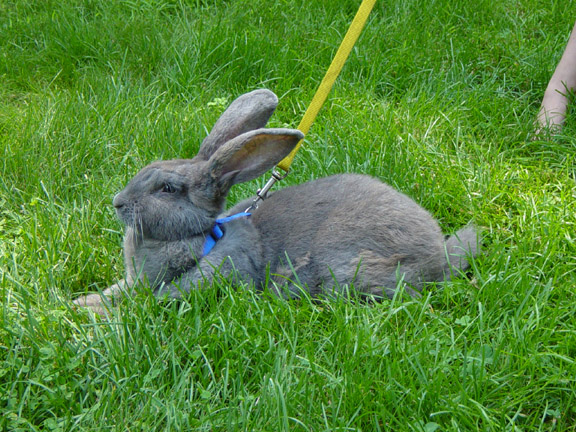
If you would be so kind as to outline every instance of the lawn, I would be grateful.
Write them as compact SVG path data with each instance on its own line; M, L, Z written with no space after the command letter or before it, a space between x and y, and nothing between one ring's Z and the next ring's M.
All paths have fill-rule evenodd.
M265 86L281 99L269 126L296 128L361 1L357 0L65 0L6 0L0 4L0 431L576 431L576 114L570 111L563 133L550 137L532 135L541 98L575 21L576 0L380 0L282 187L335 173L360 172L375 176L414 198L438 219L444 232L451 233L471 222L483 228L483 250L467 277L428 286L420 299L381 302L286 300L221 283L176 302L159 302L145 292L123 302L108 321L71 306L78 295L103 289L123 277L122 227L115 215L111 199L141 167L154 160L191 157L227 104L241 94ZM234 187L229 202L252 196L266 178Z

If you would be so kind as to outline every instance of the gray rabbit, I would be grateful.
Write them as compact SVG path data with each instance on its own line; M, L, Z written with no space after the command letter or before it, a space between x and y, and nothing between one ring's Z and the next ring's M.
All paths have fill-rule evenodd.
M409 294L417 296L424 282L445 280L470 266L466 258L477 254L479 241L476 231L470 227L462 229L446 240L437 223L429 213L405 195L376 179L366 175L348 174L330 176L274 192L249 214L244 212L251 202L241 202L221 216L229 190L233 185L259 177L283 159L303 137L301 131L289 129L263 129L278 104L277 96L267 90L257 90L237 98L222 115L194 158L154 162L141 170L113 200L118 216L126 226L124 245L126 279L100 293L81 297L74 302L102 313L105 300L127 294L144 282L156 295L177 298L210 282L218 274L234 282L246 282L259 289L266 285L280 296L297 297L303 289L313 295L333 293L351 286L361 294L392 297L401 282Z

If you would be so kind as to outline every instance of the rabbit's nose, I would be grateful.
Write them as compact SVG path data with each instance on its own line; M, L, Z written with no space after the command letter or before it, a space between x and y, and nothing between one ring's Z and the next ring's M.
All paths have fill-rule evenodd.
M124 202L122 200L120 196L120 193L119 193L115 195L112 202L115 208L120 208L124 206Z

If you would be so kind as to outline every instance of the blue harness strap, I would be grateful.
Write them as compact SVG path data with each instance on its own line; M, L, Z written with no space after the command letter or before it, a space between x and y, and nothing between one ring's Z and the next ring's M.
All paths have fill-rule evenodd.
M225 224L233 220L245 217L251 216L251 213L246 212L242 212L223 218L216 219L215 223L210 232L206 238L203 247L203 255L201 256L206 256L213 248L216 244L217 241L223 237L224 233L221 227Z

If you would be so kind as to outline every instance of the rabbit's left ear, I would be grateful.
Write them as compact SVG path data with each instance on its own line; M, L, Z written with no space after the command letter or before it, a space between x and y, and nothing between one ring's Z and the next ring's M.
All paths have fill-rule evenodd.
M273 113L278 103L278 99L274 93L265 89L259 89L243 95L234 100L220 117L209 134L202 143L197 156L205 160L209 159L220 146L243 133L264 127Z
M272 168L291 152L296 145L304 136L301 131L290 129L259 129L241 135L222 145L213 155L208 162L210 174L223 191L227 191L232 185L254 179Z

